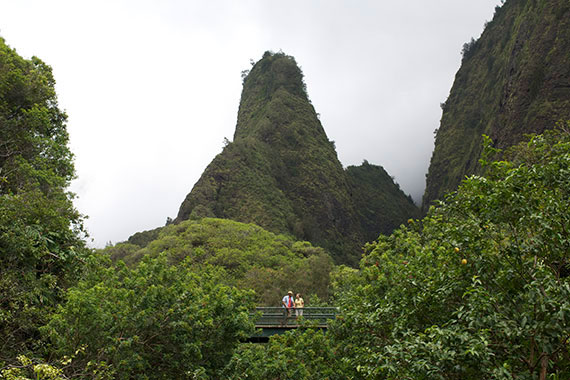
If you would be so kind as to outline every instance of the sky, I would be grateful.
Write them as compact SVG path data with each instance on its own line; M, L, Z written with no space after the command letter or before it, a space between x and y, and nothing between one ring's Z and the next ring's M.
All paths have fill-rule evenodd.
M60 107L68 113L68 129L78 177L70 187L78 195L74 205L89 218L85 221L93 248L124 241L133 233L162 226L168 217L175 218L181 203L212 159L223 150L224 138L233 139L242 86L240 73L269 50L294 56L304 73L309 96L330 140L334 141L342 165L360 165L365 160L384 167L406 193L420 203L434 140L433 131L440 126L441 104L447 97L460 64L462 44L481 35L485 21L490 21L500 0L383 1L379 0L207 0L0 0L0 36L25 59L36 55L53 68Z

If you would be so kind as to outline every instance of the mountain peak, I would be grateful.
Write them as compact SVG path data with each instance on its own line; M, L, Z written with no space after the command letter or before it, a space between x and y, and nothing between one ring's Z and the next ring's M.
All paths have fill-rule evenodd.
M293 98L303 102L307 102L308 98L302 72L294 58L281 52L275 53L267 51L263 56L263 58L256 63L244 79L243 87L236 129L234 139L250 136L252 131L248 129L253 119L253 122L259 116L265 106L278 94L282 97Z
M293 57L280 53L265 53L262 59L254 65L244 81L234 140L212 161L182 204L175 222L206 217L224 218L246 223L254 223L273 232L289 234L327 249L339 263L356 264L363 244L380 233L379 226L387 225L389 231L414 214L415 208L402 192L391 192L379 197L362 192L386 192L378 186L383 177L379 175L367 176L355 169L348 175L338 159L334 145L328 138L307 95L301 70ZM401 204L401 200L412 205L388 216L384 212L388 204ZM367 215L360 215L354 207L362 203L375 205L367 208ZM364 231L370 227L376 231Z

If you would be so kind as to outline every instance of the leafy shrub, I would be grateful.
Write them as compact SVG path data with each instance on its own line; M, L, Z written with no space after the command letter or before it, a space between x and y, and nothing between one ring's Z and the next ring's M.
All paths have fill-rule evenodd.
M114 372L114 377L118 379L138 378L143 379L171 379L192 376L213 377L229 360L238 342L253 333L253 324L249 318L249 312L253 306L253 293L223 285L223 272L212 269L197 273L189 268L188 262L170 266L163 255L157 258L146 257L134 270L121 264L116 268L103 261L93 260L85 278L77 285L69 290L66 303L60 306L48 325L41 330L53 342L53 352L61 357L80 352L69 367L64 370L71 376L86 376L92 364L103 365Z
M247 379L287 380L304 379L346 379L342 370L338 367L337 352L325 334L320 330L308 328L310 329L298 329L285 335L274 335L266 345L250 344L241 346L232 359L224 372L225 379Z

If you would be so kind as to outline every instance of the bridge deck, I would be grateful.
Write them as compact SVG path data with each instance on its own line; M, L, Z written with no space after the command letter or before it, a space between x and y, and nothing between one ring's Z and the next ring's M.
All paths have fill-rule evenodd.
M252 338L267 338L272 335L276 334L280 334L303 325L306 321L310 325L322 329L327 329L329 320L335 319L339 309L335 307L307 307L302 309L302 315L296 316L295 309L291 309L289 314L284 307L257 307L255 313L252 313L252 317L255 318L255 326L258 331Z

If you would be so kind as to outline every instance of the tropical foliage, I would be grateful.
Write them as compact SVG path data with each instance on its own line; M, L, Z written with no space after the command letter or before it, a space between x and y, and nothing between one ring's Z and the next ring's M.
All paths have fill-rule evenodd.
M38 348L38 327L46 322L55 305L61 301L62 292L74 278L81 260L85 254L83 238L82 218L72 205L73 195L65 190L74 175L72 155L67 146L66 116L58 107L51 68L34 56L31 60L24 60L0 38L0 362L15 357L13 353L21 353Z
M298 329L290 333L275 336L266 344L245 344L241 346L234 356L224 372L224 378L237 380L250 379L279 379L284 380L307 379L346 379L345 371L339 365L338 355L341 354L333 347L333 343L322 330L307 328L309 329Z
M253 323L248 315L254 304L252 291L243 291L224 285L224 272L218 269L209 268L196 272L189 261L170 266L164 254L157 258L146 257L134 270L122 265L116 267L94 260L89 266L83 279L67 292L67 299L43 330L53 344L52 351L59 357L77 355L65 371L70 377L83 377L91 373L104 372L116 379L128 379L215 378L217 373L229 360L237 343L253 333Z
M474 176L464 181L460 188L421 220L410 219L408 225L369 244L359 272L341 269L333 275L337 301L341 308L341 315L332 323L326 336L310 329L272 338L267 347L243 346L228 365L229 377L237 379L255 378L278 379L291 378L398 379L566 379L570 374L570 268L568 254L570 250L570 127L565 130L532 137L529 141L505 152L502 160L492 161L490 157L499 153L488 138L483 163L487 170L486 177Z
M205 218L170 225L150 232L150 236L158 236L155 240L143 247L128 243L122 243L107 248L102 252L115 260L122 260L131 266L146 256L157 256L163 252L172 264L186 260L195 266L212 265L226 269L226 274L225 283L244 289L251 289L255 291L258 306L278 306L283 295L290 289L303 293L308 304L315 296L322 300L329 299L329 274L333 267L332 259L322 248L314 247L309 243L296 241L287 236L274 234L252 224L245 224L224 219ZM145 241L141 232L136 240Z
M301 72L291 56L267 53L244 78L244 91L235 139L203 175L198 192L189 195L176 222L132 236L130 240L95 252L85 248L82 217L72 206L73 195L65 190L75 173L63 113L58 108L51 69L38 59L24 60L0 38L0 378L10 380L47 379L310 379L521 379L558 380L570 378L570 123L558 123L558 127L501 152L489 137L484 136L479 175L470 176L422 219L410 218L400 228L367 244L359 268L336 266L324 248L291 237L303 237L330 247L338 262L355 263L354 248L367 231L386 227L374 217L382 210L387 219L402 220L396 209L415 215L410 201L382 168L368 164L343 170L309 103ZM333 303L340 307L340 314L325 333L305 322L295 331L271 338L265 346L241 343L254 332L253 308L257 305L276 305L289 288L303 293L307 305ZM498 9L497 16L520 26L528 24L527 15L538 7L562 25L569 8L546 7L544 1L522 1ZM548 77L546 70L533 76L538 84L527 92L546 107L539 84ZM245 215L283 236L253 224L211 217ZM489 42L483 35L463 63L476 59ZM229 186L218 186L233 175L236 167L245 175ZM565 104L565 99L539 114L553 115ZM510 20L509 6L520 7L521 18ZM380 184L388 198L372 193ZM544 60L557 63L557 50ZM239 197L244 203L232 203L231 196Z
M570 135L566 132L539 135L507 153L508 160L486 162L487 177L472 177L464 181L457 192L449 196L423 220L410 220L409 226L396 231L391 237L383 236L367 247L368 253L361 263L361 273L340 299L344 311L342 319L335 324L334 338L344 349L344 360L349 368L355 368L354 378L421 379L531 379L552 374L565 379L570 373L570 286L568 253L570 249Z

